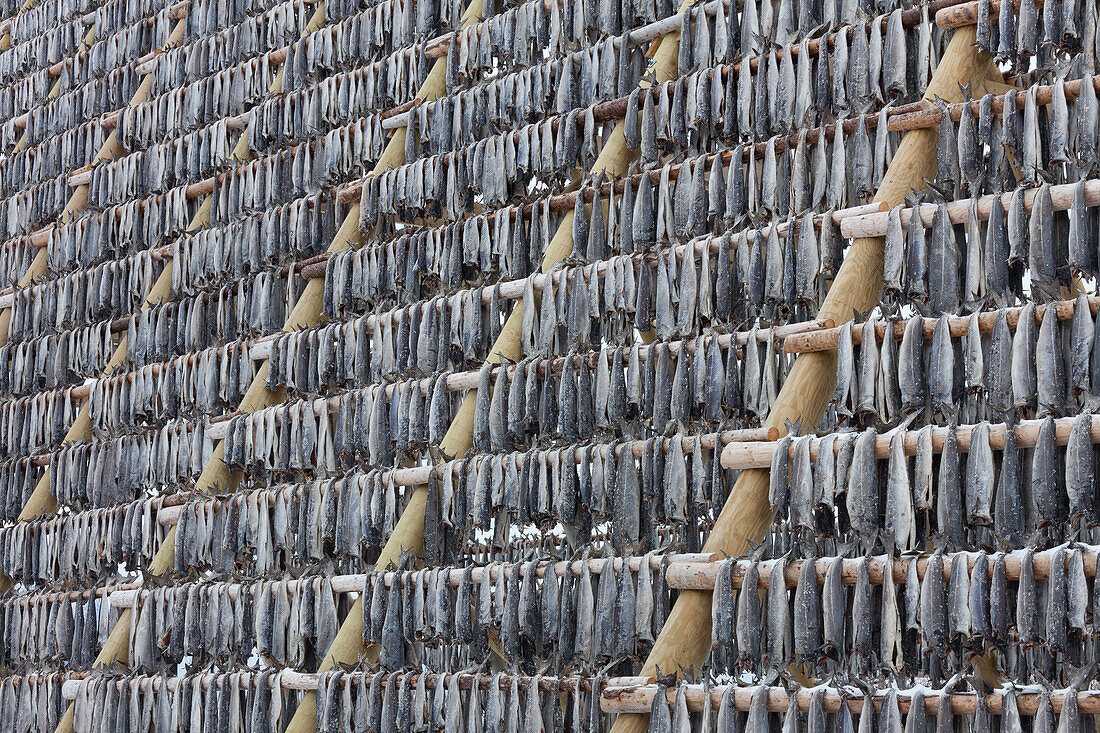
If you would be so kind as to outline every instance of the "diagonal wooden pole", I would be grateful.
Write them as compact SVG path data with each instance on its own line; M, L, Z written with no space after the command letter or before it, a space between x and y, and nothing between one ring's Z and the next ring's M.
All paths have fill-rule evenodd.
M92 666L101 667L113 664L125 664L128 659L129 628L132 610L127 608L120 616ZM166 574L173 562L175 530L173 526L145 572L154 576ZM142 311L168 297L171 287L173 259L169 258L162 272L147 294ZM43 511L32 512L31 502L52 507L51 512L56 510L56 503L49 489L49 475L47 471L40 481L20 516L20 520L24 522L24 515L37 516ZM77 418L66 437L66 441L79 439L90 432L91 426L86 399ZM213 202L213 194L208 194L188 226L188 233L202 228L209 223ZM318 5L308 24L302 33L303 37L321 28L325 23L325 4L322 0ZM252 154L248 147L248 131L247 126L242 132L232 154L239 160L248 160ZM73 733L74 704L70 702L54 733ZM105 371L107 375L125 359L127 343L124 333ZM269 89L270 95L282 92L285 67L280 70ZM11 581L0 575L0 586Z
M404 551L409 550L419 556L423 556L424 523L427 487L420 486L410 492L401 516L375 563L377 569L396 563ZM364 644L362 638L362 598L355 601L318 669L321 673L332 669L338 664L352 664L364 658L373 663L378 660L377 646ZM439 447L445 458L466 454L472 444L473 418L477 389L470 389L466 394ZM626 146L623 121L619 120L592 167L593 175L601 171L613 177L624 176L636 155ZM678 30L653 40L650 51L653 61L642 85L659 84L673 77L676 70L679 34ZM521 339L522 311L524 304L522 299L514 308L485 361L498 364L505 359L517 361L522 354ZM573 210L568 210L544 253L541 269L545 274L573 251ZM313 733L316 721L316 693L312 692L305 695L287 729L288 733ZM579 181L568 187L573 190L579 187Z
M19 515L18 521L27 521L43 515L55 513L57 506L50 490L50 476L47 468ZM171 293L173 258L169 257L165 262L164 269L150 288L140 310L144 311L166 299ZM67 443L82 440L91 434L90 403L85 399L77 416L62 442ZM192 232L204 228L209 224L214 195L208 193L188 225L187 232ZM125 360L127 353L126 335L122 334L119 342L100 378L110 376ZM246 127L233 150L233 156L239 160L246 160L253 156L248 147L248 132ZM308 34L323 26L325 16L324 3L319 3L303 34ZM281 91L283 75L281 68L268 93L277 94Z
M711 635L711 592L682 590L640 674L646 676L682 669L699 668L709 655ZM768 501L769 470L757 469L741 473L704 547L704 552L741 556L765 536L774 516ZM875 237L854 240L817 316L844 323L876 304L882 287L883 239ZM797 358L765 423L774 426L801 419L803 425L818 425L835 387L835 351L804 353ZM931 128L907 132L874 199L891 207L903 202L908 192L925 188L925 180L935 178L937 130ZM986 77L991 59L976 48L974 28L956 30L925 94L926 101L939 97L949 101L961 101L960 85ZM612 733L644 733L648 728L648 714L619 714L612 728Z

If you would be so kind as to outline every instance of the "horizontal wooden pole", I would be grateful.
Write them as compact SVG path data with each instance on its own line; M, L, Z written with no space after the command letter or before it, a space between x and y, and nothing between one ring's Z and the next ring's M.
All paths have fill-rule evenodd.
M663 688L670 704L675 703L677 687L662 688L655 685L640 685L615 687L609 684L604 689L601 699L601 709L611 713L649 713L658 690ZM937 690L920 687L912 689L894 689L899 710L903 714L908 713L915 689L921 690L926 712L933 716L938 712L941 701L949 699L954 715L973 715L977 707L977 694L971 692L949 693L942 697ZM827 687L821 692L825 713L836 713L845 703L853 713L861 712L866 698L862 690L854 685L846 688ZM768 712L780 713L788 710L791 694L796 695L799 711L809 711L814 688L798 688L792 692L784 687L771 687L766 689ZM1049 693L1054 713L1060 713L1066 695L1075 694L1080 714L1100 714L1100 690L1053 690ZM1033 716L1038 710L1042 695L1037 684L1016 687L1015 702L1020 715ZM706 692L701 685L684 685L689 710L697 712L703 710ZM756 688L739 686L732 689L734 709L748 711ZM987 712L1000 716L1005 692L994 692L986 696ZM711 710L718 710L727 686L710 686ZM888 694L885 689L872 692L874 708L880 709Z
M752 443L729 443L723 451L722 458L723 467L737 470L770 468L778 442L756 442ZM933 453L941 453L948 433L954 429L959 452L969 452L972 433L976 425L960 425L954 428L935 426L927 426L919 430L904 431L905 455L916 455L919 435L923 432L931 430ZM1030 448L1036 445L1040 427L1046 420L1019 420L1014 429L1017 448ZM1075 417L1063 418L1051 418L1055 426L1055 437L1057 445L1067 445ZM990 447L995 450L1003 450L1008 427L1004 422L989 425L989 437ZM875 459L888 459L892 432L877 434L875 441ZM1092 415L1090 436L1092 443L1100 443L1100 415ZM810 460L816 460L821 439L816 437L810 437ZM834 452L839 452L841 448L840 442L834 442ZM792 440L789 456L793 459L795 448Z
M834 326L787 335L783 342L783 350L788 353L805 353L831 350L838 347L844 326ZM1013 307L978 313L979 333L991 333L999 314L1004 313L1009 329L1016 329L1023 307ZM1072 320L1077 300L1063 300L1035 306L1034 310L1036 323L1040 325L1047 308L1054 308L1058 320ZM893 330L893 337L897 340L903 338L906 321L883 321L876 324L875 331L879 343L885 338L888 330ZM946 316L951 338L957 338L969 334L970 316ZM933 338L938 318L922 318L922 332L924 339L929 340ZM1090 314L1094 316L1100 308L1100 296L1080 296L1085 298L1089 304ZM862 340L862 323L852 325L852 343L858 345Z
M590 573L600 575L609 564L617 573L625 561L631 571L637 572L644 562L648 561L651 569L660 569L666 560L670 563L706 563L716 559L708 553L684 553L665 556L654 554L643 556L604 558L593 558L572 561L550 562L539 562L536 571L536 577L544 577L548 571L562 577L568 574L580 577L587 565ZM470 577L473 583L481 584L487 573L491 583L503 574L505 578L511 578L517 571L520 577L526 577L530 568L530 562L498 563L472 568ZM328 576L333 593L361 593L370 574L363 573ZM132 607L150 591L139 588L112 591L110 598L113 607ZM230 583L222 587L235 601L243 591L254 593L257 588L266 588L272 592L276 590L273 585L261 585L262 581L250 583ZM451 587L457 587L462 583L466 573L465 568L449 568L445 579ZM294 591L300 583L312 583L314 576L309 576L288 582L287 591ZM384 572L381 578L388 588L400 574L395 572ZM420 579L424 585L428 585L428 573L424 570Z
M976 205L977 216L984 222L989 219L995 199L999 198L1006 213L1016 192L1002 194L992 194L970 199L957 199L944 204L953 224L966 223L969 219L972 204ZM1049 186L1053 212L1072 209L1075 187L1083 185L1085 206L1090 207L1100 206L1100 179L1089 179L1077 183L1053 185ZM846 238L885 236L890 212L877 212L849 217L841 223L841 235ZM900 210L901 224L904 231L914 215L919 216L926 227L931 226L940 205L934 204L923 204L918 207L907 207ZM1022 202L1025 211L1030 212L1040 188L1029 188L1022 191Z

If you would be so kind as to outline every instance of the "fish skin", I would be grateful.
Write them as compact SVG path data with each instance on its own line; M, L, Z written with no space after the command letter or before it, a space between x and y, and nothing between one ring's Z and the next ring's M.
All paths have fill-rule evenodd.
M905 431L900 430L891 435L890 442L886 492L884 530L892 548L901 551L909 550L916 545L916 520L910 487L908 460L905 451Z
M822 639L821 656L839 661L843 658L845 643L846 606L844 589L842 584L843 566L843 558L837 557L830 562L826 572L824 585L822 589Z
M737 656L741 665L758 663L761 658L762 633L761 608L759 589L759 572L758 563L754 561L749 564L743 577L741 589L738 595L735 636L737 647Z
M1063 414L1066 401L1066 383L1065 362L1061 345L1061 326L1054 308L1046 308L1041 322L1036 350L1036 373L1037 381L1038 417L1052 416L1059 417Z
M784 556L777 559L772 567L771 574L777 579L776 583L769 583L766 607L766 647L767 668L772 669L786 666L794 661L793 632L786 583L778 581L786 575L787 558ZM742 595L746 592L743 585Z
M1091 433L1093 418L1090 413L1083 412L1074 418L1066 448L1065 467L1065 487L1068 500L1069 518L1071 525L1089 526L1095 522L1094 450L1091 438Z
M1056 445L1056 431L1054 417L1047 416L1040 424L1038 436L1032 459L1032 486L1033 500L1039 527L1047 526L1060 527L1069 516L1069 507L1068 498L1061 480L1060 459Z
M930 306L934 314L953 314L958 310L960 302L959 283L959 254L955 235L946 204L941 202L937 207L933 220L931 243L928 260L928 290Z
M1037 395L1037 376L1035 364L1036 339L1035 334L1035 303L1029 302L1024 305L1019 314L1013 339L1011 360L1012 368L1012 388L1015 407L1019 410L1026 409L1033 405Z
M812 558L806 558L802 564L794 596L793 630L794 634L794 649L797 659L803 662L816 663L821 653L823 637L822 602L817 588L816 575L816 561Z
M936 513L938 530L953 546L960 547L965 546L966 533L963 521L964 513L963 497L961 496L958 452L956 430L952 427L947 430L940 459L936 499Z
M972 429L970 451L967 458L966 475L966 490L967 520L971 526L983 526L992 524L991 504L993 495L995 470L993 454L990 444L990 425L984 421Z

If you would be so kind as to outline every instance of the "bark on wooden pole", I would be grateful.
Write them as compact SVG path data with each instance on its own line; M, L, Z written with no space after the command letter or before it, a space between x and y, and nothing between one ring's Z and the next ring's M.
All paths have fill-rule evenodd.
M707 591L685 591L680 594L640 674L653 675L658 667L664 671L702 667L711 646L711 594ZM774 517L768 501L769 471L761 469L742 472L704 546L704 551L739 556L764 537ZM882 288L883 244L881 237L854 240L818 314L842 324L875 304ZM768 417L767 424L780 426L788 419L810 426L818 424L835 386L835 351L802 354L795 362ZM875 198L891 206L902 203L910 190L923 188L926 180L935 177L937 132L931 128L908 132L897 151ZM956 31L925 94L925 99L942 98L950 102L962 101L959 85L985 78L991 60L974 46L976 36L973 27ZM648 714L635 713L619 715L612 729L613 733L644 733L648 726Z

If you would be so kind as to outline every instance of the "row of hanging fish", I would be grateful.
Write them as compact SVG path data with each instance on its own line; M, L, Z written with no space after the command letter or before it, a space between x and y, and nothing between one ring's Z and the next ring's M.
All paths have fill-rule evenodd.
M880 594L872 588L867 558L855 559L854 585L844 581L846 563L843 557L825 558L824 584L819 586L812 556L802 560L796 586L787 587L781 582L764 586L755 560L741 576L738 590L731 583L734 560L725 561L719 571L712 600L712 647L725 661L717 667L734 675L741 671L757 674L799 663L824 673L845 671L865 677L885 674L928 675L935 683L966 669L970 656L997 653L998 665L1018 679L1028 679L1026 653L1037 647L1070 664L1081 665L1094 657L1096 595L1090 590L1081 549L1056 549L1051 557L1049 577L1036 579L1032 549L1018 559L1018 575L1008 579L1005 554L979 554L970 567L967 554L930 555L921 575L916 558L908 559L905 582L895 581L893 570L885 573ZM782 557L771 564L772 579L785 570L789 559Z
M4 122L0 124L0 147L9 152L26 132L26 145L35 145L82 122L125 106L132 98L142 79L128 64L67 92L63 91L57 99L46 100L48 89L40 95L41 104L32 105L27 111L26 126L22 129L16 127L14 117L19 114L14 107L14 101L0 92L0 107L7 105L11 113L3 116Z
M159 107L157 112L148 115L157 125L148 132L162 139L195 130L219 120L245 113L249 107L265 97L279 70L279 65L270 63L269 56L265 54L186 85L163 90L154 87L148 100L140 104L146 108Z
M102 647L113 624L118 609L112 609L105 592L96 599L97 589L92 589L87 597L74 597L65 592L14 597L0 603L0 627L4 645L0 655L0 664L6 667L34 661L41 669L49 662L71 662L73 668L83 668L91 665Z
M310 142L232 168L215 178L210 217L213 224L234 222L246 215L260 213L269 208L306 196L315 196L320 193L320 166L323 160Z
M90 211L67 222L55 224L49 232L47 248L47 264L50 271L57 274L92 266L106 260L114 260L155 248L185 232L193 216L191 201L185 195L186 188L178 187L165 194L106 208L101 212Z
M67 184L63 176L53 180L32 186L0 200L0 236L6 234L8 239L28 235L47 222L51 221L61 214L71 192L66 194Z
M68 22L43 29L41 33L19 42L15 42L6 50L0 52L0 80L6 83L44 66L48 66L62 61L66 58L75 55L88 29L81 22ZM108 33L115 29L104 28Z
M173 671L189 657L189 669L199 669L211 662L222 664L245 664L254 653L266 664L294 668L313 668L324 658L351 603L345 594L334 594L330 578L306 577L300 580L261 581L254 583L191 583L159 588L139 595L130 621L130 668L137 671Z
M204 77L240 64L262 53L288 45L299 38L306 27L316 7L313 3L281 2L265 12L220 19L221 27L209 34L198 37L156 56L152 73L154 88L165 90L193 83Z
M927 418L938 422L1002 421L1012 416L1034 417L1071 415L1090 402L1100 383L1100 356L1096 355L1100 325L1092 316L1087 296L1081 295L1075 303L1071 320L1059 321L1056 307L1047 306L1040 316L1033 301L1018 309L995 310L991 332L982 333L982 313L970 314L965 334L953 339L948 316L935 320L931 340L923 333L927 322L918 315L906 320L901 338L896 337L899 321L886 320L886 337L878 344L874 333L884 322L874 318L859 324L845 324L839 334L837 381L832 403L839 417L855 417L860 423L893 424L909 413L920 412ZM859 330L860 346L853 346L853 336ZM1017 324L1013 330L1008 325L1010 315Z
M777 350L770 330L765 337L754 327L741 349L723 343L713 334L694 342L694 350L673 350L663 341L644 351L636 342L631 348L603 346L597 354L563 350L571 358L547 371L548 359L558 352L537 347L516 367L505 370L483 369L479 377L477 442L499 450L543 436L568 440L631 424L636 420L661 433L702 420L715 426L735 416L747 421L764 419L779 390L788 367L788 357ZM272 347L267 383L271 390L285 384L297 393L310 394L338 391L355 384L378 383L383 377L417 371L434 374L438 356L430 352L436 341L417 346L394 348L404 342L400 322L395 334L383 325L370 329L366 315L354 321L278 336ZM444 375L426 381L398 382L394 407L420 425L409 433L435 435L437 418L439 429L447 429L443 417L449 397ZM437 346L445 352L462 349L461 344L442 342ZM413 398L425 408L413 408Z
M185 17L184 42L205 37L225 29L228 24L238 22L245 18L269 11L292 15L301 11L294 5L306 5L293 1L287 3L282 0L201 0L194 3L189 3ZM339 13L341 8L347 6L347 0L331 3L333 13ZM330 12L328 3L326 3L326 13Z
M823 684L811 688L794 685L770 687L766 684L748 687L705 682L702 687L704 708L699 714L689 709L686 682L674 687L657 684L650 708L650 731L670 732L690 729L696 719L706 730L729 731L806 730L824 733L841 733L847 731L887 731L891 733L966 730L978 733L1027 730L1045 733L1085 729L1092 717L1080 711L1093 694L1078 681L1060 691L1061 709L1056 713L1048 681L1026 687L1006 685L991 694L975 675L956 675L937 690L920 684L900 689L896 684L875 690L858 681L830 687ZM786 711L776 712L772 707L777 693L787 701ZM974 713L957 712L970 699L974 700ZM838 712L830 712L836 696L840 698ZM999 697L999 714L993 715L992 706ZM901 715L901 701L908 703L907 714ZM857 716L851 703L858 702L861 711ZM807 710L803 711L799 705L808 698ZM1021 694L1032 699L1017 701Z
M10 365L8 369L0 369L0 396L28 395L45 390L79 384L86 378L100 376L115 350L114 333L108 320L89 327L65 331L55 335L49 335L28 341L3 344L0 348L0 364Z
M62 440L81 408L80 401L72 397L72 388L44 391L25 397L0 401L0 456L4 459L37 453L55 445Z
M9 521L16 519L21 511L27 499L31 494L42 475L42 469L34 464L32 460L27 458L9 460L2 464L3 468L0 472L0 516Z
M90 0L46 0L20 12L21 4L5 1L0 9L7 20L12 47L30 41L53 28L70 24L78 26L96 20L100 21L103 28L112 29L119 28L139 18L147 18L165 6L164 0L143 0L133 3L133 14L127 11L127 3L117 0L106 2L97 8L96 4Z
M49 456L50 490L59 503L74 507L102 507L137 498L143 491L186 485L201 472L213 453L213 440L206 436L204 421L172 421L159 428L136 434L119 436L96 442L71 444L53 451ZM0 468L7 469L10 463L0 464Z
M1082 3L1063 3L1048 9L1031 2L1022 3L1011 13L994 12L989 0L983 0L978 10L976 29L978 47L990 54L1000 63L1004 63L1011 72L1033 68L1041 72L1050 70L1068 58L1083 57L1083 66L1090 71L1097 68L1097 8L1093 0Z
M0 164L0 190L5 196L29 186L51 180L75 168L90 164L108 135L98 123L85 123L68 128L38 145L9 155Z
M982 300L989 297L1002 304L1025 296L1025 278L1033 298L1040 301L1061 299L1075 272L1090 276L1098 272L1096 239L1098 210L1086 204L1084 179L1074 186L1071 209L1054 212L1049 184L1039 186L1029 211L1025 203L1025 189L1019 188L1012 192L1008 207L1003 206L1000 195L994 199L989 219L983 222L976 213L976 199L971 199L970 213L965 222L954 225L943 201L938 203L929 229L921 216L911 216L907 227L901 225L900 210L891 211L886 237L884 275L884 287L888 301L909 301L933 315L980 307Z
M0 282L5 286L15 286L23 276L38 253L37 248L31 247L28 243L18 242L12 242L0 248Z
M433 473L428 484L424 547L426 558L447 556L456 542L464 542L474 530L494 532L494 536L506 538L509 524L551 527L559 523L565 525L569 542L574 547L589 541L593 526L607 522L610 542L618 553L636 553L661 546L662 527L694 526L711 511L717 517L733 482L713 452L702 449L697 439L690 448L683 447L683 435L667 439L651 438L642 442L640 458L633 455L634 446L600 443L560 449L473 457L446 464L441 476ZM672 538L688 552L698 551L698 534L684 531Z
M333 318L345 318L354 313L366 312L391 303L427 297L436 291L454 292L466 282L472 285L482 284L496 271L505 279L519 280L538 270L546 246L562 220L564 212L550 209L547 198L526 215L522 205L498 209L492 214L476 214L454 223L412 231L390 232L387 226L371 232L363 247L331 254L327 261L324 312Z
M320 674L318 681L315 725L319 733L358 730L430 731L571 731L575 733L602 730L605 718L600 707L601 677L583 678L524 677L484 673L461 673L462 684L459 674L433 675L431 686L427 671L398 673L349 673L339 670Z
M148 250L135 256L109 262L16 290L12 301L8 340L12 342L28 340L128 314L138 309L163 269L163 262L155 259Z
M407 373L415 368L429 374L446 369L481 365L516 301L497 298L498 289L491 288L485 300L483 289L458 291L449 298L441 297L370 316L364 315L350 321L293 333L276 342L278 362L271 365L271 384L286 383L300 373L294 363L284 358L287 348L305 354L298 344L313 338L326 356L331 354L332 368L341 370L336 376L342 381L354 375L364 382L377 382L384 376ZM303 381L303 385L321 385L323 380Z
M102 584L105 578L123 572L145 568L163 541L166 529L157 524L156 515L161 499L141 500L104 509L70 513L41 521L16 522L0 528L0 568L8 578L32 586L39 584L90 585Z
M52 87L54 75L58 78L61 91L66 92L88 84L91 80L99 78L128 66L144 54L163 46L169 36L172 22L166 8L151 16L152 23L140 22L113 31L109 36L94 36L92 46L62 62L59 73L53 75L45 65L21 78L9 82L0 92L0 107L10 108L17 116L46 100L46 94L38 93L42 86Z
M64 672L44 672L23 676L0 677L0 723L6 730L39 732L44 733L54 729L63 717L67 704L62 694L62 684L69 676Z
M296 303L303 287L298 276L290 277L277 271L268 271L185 299L161 303L132 315L127 328L127 366L135 368L248 337L261 336L279 332Z
M235 281L260 272L274 265L283 265L310 258L324 251L334 238L339 225L336 215L336 206L329 195L323 192L316 195L299 198L227 224L205 228L178 239L173 244L172 292L181 295L194 295L220 283Z
M1097 508L1091 414L1084 411L1073 419L1068 444L1058 445L1055 418L1047 417L1039 423L1035 448L1018 446L1016 433L1011 428L1004 439L991 440L991 424L984 422L971 426L967 450L960 449L955 427L946 428L941 451L934 452L931 425L916 431L916 454L912 460L905 449L906 431L900 428L888 433L889 460L876 464L875 448L878 435L873 427L861 432L832 433L818 439L817 460L810 459L811 436L785 437L775 444L770 477L769 502L779 513L779 520L808 535L846 536L872 547L878 538L887 549L912 550L931 537L942 537L954 547L989 546L1005 549L1019 546L1027 539L1074 537L1084 528L1095 526L1100 519Z
M203 568L238 577L264 577L313 568L328 561L350 573L374 561L400 518L404 503L402 490L394 484L391 472L352 470L336 478L234 492L223 498L192 501L183 506L176 527L175 573L183 577Z
M648 554L636 572L623 562L618 569L606 567L596 578L587 562L578 576L570 572L560 577L552 570L537 578L538 560L522 565L512 565L506 574L497 566L495 581L484 568L477 583L473 579L474 568L437 568L388 574L388 584L380 573L369 573L363 591L363 642L380 645L379 665L390 672L406 667L406 644L461 645L473 648L475 655L488 656L490 634L498 638L511 669L540 668L552 659L562 668L590 669L614 659L630 658L646 650L661 630L671 604L662 569L651 568ZM449 580L454 573L462 573L456 587Z
M180 677L95 675L81 679L71 709L74 713L73 723L75 730L108 732L145 730L190 732L207 731L247 731L251 733L283 730L294 716L301 692L284 688L281 674L269 669L261 672L205 672Z
M102 434L116 434L128 428L158 424L180 417L189 418L214 415L236 409L255 376L256 364L250 355L250 344L246 341L236 341L225 345L178 357L160 365L148 365L131 372L97 380L91 386L88 400L89 412L93 427ZM0 417L3 413L4 403L0 403Z
M116 160L92 167L88 201L91 208L101 208L126 203L132 199L165 192L175 187L199 182L223 169L232 158L232 152L239 135L236 131L229 130L225 121L221 120L196 132L154 145Z

